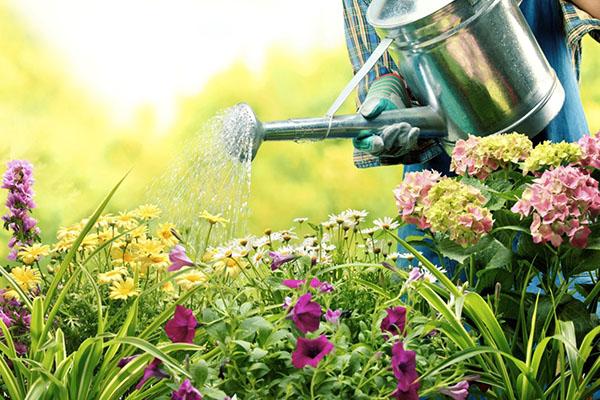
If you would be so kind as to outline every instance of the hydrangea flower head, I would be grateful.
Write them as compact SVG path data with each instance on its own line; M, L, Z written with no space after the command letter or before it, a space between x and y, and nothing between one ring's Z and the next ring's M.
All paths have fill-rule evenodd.
M484 207L486 200L478 189L450 178L443 178L430 189L428 197L431 206L425 211L424 215L429 223L432 231L448 235L450 239L465 247L477 243L482 236L491 231L494 222L490 211Z
M595 168L600 169L600 131L596 135L592 136L583 136L578 142L582 152L582 158L581 156L580 164L585 167L591 167Z
M451 170L460 175L468 175L476 177L479 179L485 179L493 172L497 170L506 168L511 164L515 164L526 159L532 149L532 143L527 136L521 134L514 133L510 134L496 135L481 138L469 135L468 140L459 140L456 144L452 153Z
M545 141L534 148L522 165L523 174L527 174L529 172L536 172L553 167L565 166L579 161L583 156L581 147L576 143L566 143L568 142L553 143Z
M589 227L593 219L600 214L600 193L598 189L598 182L582 170L571 166L566 166L545 171L540 177L535 179L533 184L524 191L520 200L510 210L524 217L532 215L533 219L530 229L534 243L550 243L556 247L560 246L567 237L573 246L583 248L587 246L587 240L591 231Z
M430 188L442 178L438 172L430 170L424 170L426 171L414 172L406 174L403 181L394 191L397 206L402 219L407 223L414 224L421 229L426 229L430 226L424 214L430 203L428 199L428 195Z

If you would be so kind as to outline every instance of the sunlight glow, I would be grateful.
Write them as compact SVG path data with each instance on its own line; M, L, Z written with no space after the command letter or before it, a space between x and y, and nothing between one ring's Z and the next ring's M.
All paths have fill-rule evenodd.
M149 105L155 109L160 126L166 127L175 117L177 99L181 96L196 94L215 73L240 59L254 69L259 69L269 48L275 45L284 45L297 52L316 47L334 48L343 45L343 22L341 2L317 0L230 0L222 1L200 0L10 0L11 4L44 42L66 60L66 65L77 81L90 88L93 93L108 104L116 119L123 122L129 121L140 106Z

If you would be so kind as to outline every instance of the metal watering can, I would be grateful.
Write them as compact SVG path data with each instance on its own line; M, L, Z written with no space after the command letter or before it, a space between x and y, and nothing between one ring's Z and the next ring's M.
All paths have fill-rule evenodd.
M421 129L421 138L441 137L450 142L472 135L484 136L513 131L535 136L558 114L564 103L564 90L537 43L515 0L373 0L367 12L367 20L376 30L381 39L380 44L366 63L342 92L324 118L298 119L261 123L248 104L238 104L238 111L249 114L252 141L252 160L263 141L346 138L355 137L362 129L375 129L398 122L407 122ZM388 48L412 92L423 106L384 112L376 119L366 120L359 114L333 117L336 111Z

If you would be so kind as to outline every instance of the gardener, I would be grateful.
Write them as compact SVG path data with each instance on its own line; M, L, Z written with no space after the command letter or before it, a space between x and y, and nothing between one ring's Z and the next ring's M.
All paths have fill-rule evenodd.
M590 133L581 101L578 83L581 54L581 39L589 32L596 40L600 40L600 0L574 0L570 3L563 0L524 0L520 7L549 62L554 69L566 92L566 100L558 116L539 134L534 139L534 144L545 140L573 142ZM354 163L359 168L385 165L404 164L404 174L425 169L434 169L444 174L449 174L450 157L443 149L440 143L434 140L418 140L419 128L402 122L378 131L365 131L354 140ZM367 119L375 118L383 111L401 108L409 105L412 100L395 64L387 52L359 86L359 112ZM343 0L347 44L354 71L358 71L379 41L374 29L366 22L365 15L371 0ZM400 237L422 234L413 224L400 228ZM419 248L427 258L436 259L435 255L425 247Z

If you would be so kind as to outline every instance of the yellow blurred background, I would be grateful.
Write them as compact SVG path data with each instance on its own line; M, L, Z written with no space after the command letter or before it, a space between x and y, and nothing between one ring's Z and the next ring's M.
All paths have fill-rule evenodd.
M275 44L269 50L259 68L241 61L234 62L217 73L195 94L179 97L172 122L165 128L152 105L140 105L126 122L116 121L110 108L79 80L73 78L62 56L49 46L22 16L6 3L0 0L0 161L2 165L12 158L25 158L34 163L38 209L34 213L40 221L44 240L52 240L57 228L87 216L122 175L133 166L133 170L111 205L112 210L133 208L145 199L145 190L170 164L188 137L200 134L199 128L215 113L240 101L249 102L263 121L294 117L322 115L352 75L342 37L334 48L315 46L300 52ZM392 167L358 170L352 164L352 143L340 141L309 144L265 143L253 165L249 228L255 234L267 227L277 229L289 227L294 217L308 217L315 221L326 219L328 214L348 208L367 209L376 217L395 214L392 190L401 180L401 167ZM586 39L584 51L582 94L591 129L596 132L600 127L600 46ZM353 113L353 103L348 101L341 112ZM1 232L0 239L6 244L7 233ZM0 246L0 253L5 254L4 246Z

